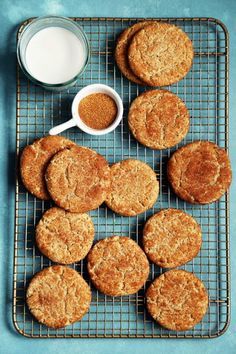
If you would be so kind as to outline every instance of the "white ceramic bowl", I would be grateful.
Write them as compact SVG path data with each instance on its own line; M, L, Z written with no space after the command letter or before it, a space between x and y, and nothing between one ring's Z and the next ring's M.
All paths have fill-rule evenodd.
M112 132L120 123L123 116L123 104L121 99L117 92L109 86L102 84L92 84L87 86L80 90L74 98L72 105L72 118L66 122L52 128L49 132L50 135L56 135L60 133L65 130L75 126L79 127L83 131L92 135L103 135ZM104 129L99 130L91 128L84 123L81 119L79 115L79 111L78 109L80 101L85 97L89 95L95 93L103 93L109 95L115 102L117 106L117 115L115 119L112 124L108 127Z

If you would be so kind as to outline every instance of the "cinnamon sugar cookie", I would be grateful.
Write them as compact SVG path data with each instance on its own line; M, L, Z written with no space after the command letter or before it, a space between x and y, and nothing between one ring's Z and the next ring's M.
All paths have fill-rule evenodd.
M181 198L190 203L197 204L204 204L211 203L217 200L226 192L230 185L232 176L230 161L225 150L213 143L208 141L195 141L179 149L173 154L168 162L167 171L168 175L168 179L175 193Z
M137 97L130 106L128 118L129 127L132 133L137 140L144 145L152 149L165 149L173 146L179 143L187 134L189 127L189 112L183 101L176 95L169 91L165 90L151 90L145 92Z
M88 214L82 213L72 213L56 207L52 207L44 213L36 228L36 242L39 249L43 254L53 261L62 264L70 264L79 261L85 257L89 251L92 245L94 237L94 226L92 220Z
M167 272L166 272L154 280L146 292L146 300L148 312L160 325L170 330L180 331L189 330L201 321L207 310L209 301L207 292L204 285L201 280L197 278L194 274L183 270L172 270Z
M176 267L186 263L196 256L201 248L202 240L201 229L195 219L181 210L173 209L164 209L154 215L146 222L143 233L143 244L144 250L150 260L161 267L170 268Z
M138 244L128 237L118 236L114 236L102 240L97 243L88 254L88 272L95 287L105 294L112 296L122 296L136 293L143 286L147 279L149 274L149 264L146 256Z
M111 190L106 199L107 206L117 213L126 216L133 216L141 213L152 207L155 203L157 199L159 191L159 184L155 172L145 163L141 161L132 159L128 159L117 163L111 166Z
M61 328L80 320L88 312L91 300L91 291L88 285L78 272L68 267L56 265L48 268L46 268L36 274L31 280L26 293L26 300L30 311L35 318L41 323L52 328Z
M192 65L194 54L192 43L187 34L178 27L171 24L161 22L157 22L154 24L146 26L135 34L132 38L129 48L128 53L129 64L133 72L143 81L152 86L166 86L177 82L183 78L189 71Z

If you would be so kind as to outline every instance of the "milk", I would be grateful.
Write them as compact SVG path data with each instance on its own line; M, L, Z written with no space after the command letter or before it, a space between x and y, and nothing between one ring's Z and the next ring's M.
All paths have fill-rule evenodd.
M84 66L86 59L86 52L82 42L73 32L61 27L47 27L37 32L30 40L26 48L25 58L28 72L36 79L47 84L59 84L70 80L76 76Z

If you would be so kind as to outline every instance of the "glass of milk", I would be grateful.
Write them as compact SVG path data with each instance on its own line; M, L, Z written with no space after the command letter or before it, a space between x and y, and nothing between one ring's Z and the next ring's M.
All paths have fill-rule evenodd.
M18 61L21 68L27 77L35 83L40 85L49 90L62 90L74 85L76 81L85 69L89 59L89 44L85 32L76 22L64 17L47 16L34 19L23 30L18 41L17 52Z

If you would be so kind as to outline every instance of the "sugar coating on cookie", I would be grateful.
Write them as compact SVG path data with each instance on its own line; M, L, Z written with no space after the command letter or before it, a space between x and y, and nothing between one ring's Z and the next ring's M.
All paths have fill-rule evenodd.
M72 212L84 212L98 208L105 200L109 191L110 185L110 169L108 164L104 157L99 154L95 151L81 146L77 146L70 149L65 150L58 153L53 157L48 166L46 173L46 181L48 190L55 203L60 207Z
M88 285L78 272L68 267L56 265L44 269L35 275L30 282L26 295L26 300L30 311L35 318L41 323L52 328L61 328L80 320L88 312L91 301L91 291Z
M56 263L69 264L79 261L85 257L89 251L92 245L94 237L94 226L91 217L85 213L74 213L68 212L63 209L56 207L52 207L44 213L36 228L36 242L39 249L44 255Z
M102 240L97 243L88 254L88 271L93 284L99 290L106 295L115 296L119 296L133 294L140 290L144 286L149 274L149 264L146 256L142 250L135 241L127 237L121 236L114 236Z
M196 256L201 248L202 240L201 228L193 217L181 210L173 209L164 209L154 215L146 222L143 233L143 247L145 252L150 260L161 267L170 268L176 267L185 264Z
M118 66L121 71L126 78L138 84L145 85L147 84L138 78L133 72L130 67L128 59L128 48L132 38L136 32L148 25L149 25L155 22L156 21L143 21L135 24L125 29L119 36L117 40L117 42L115 50L115 59Z
M230 161L225 150L212 142L206 141L196 141L184 146L173 153L168 163L167 169L168 179L175 193L182 199L190 203L197 204L204 204L211 203L217 200L226 192L230 185L232 176Z
M170 330L180 331L189 330L202 320L208 308L208 295L204 285L201 280L197 278L194 274L183 270L172 270L167 272L166 272L154 280L146 292L146 303L148 311L153 318L162 326Z
M189 113L187 108L183 101L178 96L167 90L150 90L140 95L133 101L129 110L128 119L129 127L132 133L137 140L144 145L152 149L164 149L169 148L179 143L186 135L189 129Z
M21 155L20 160L20 169L22 182L29 191L31 193L40 199L49 200L50 196L47 190L45 179L45 171L49 162L53 155L59 151L70 147L75 145L75 143L63 137L59 136L47 136L37 140L32 144L25 147Z
M166 86L177 82L183 78L189 71L192 65L194 54L192 43L190 39L182 29L174 25L160 22L155 22L157 23L145 27L139 31L133 36L129 47L128 54L129 64L133 72L143 81L152 86Z
M126 159L111 166L111 190L106 199L107 206L117 213L126 216L133 216L141 213L152 207L155 203L157 199L159 191L159 184L155 172L145 163L141 161L132 159Z

